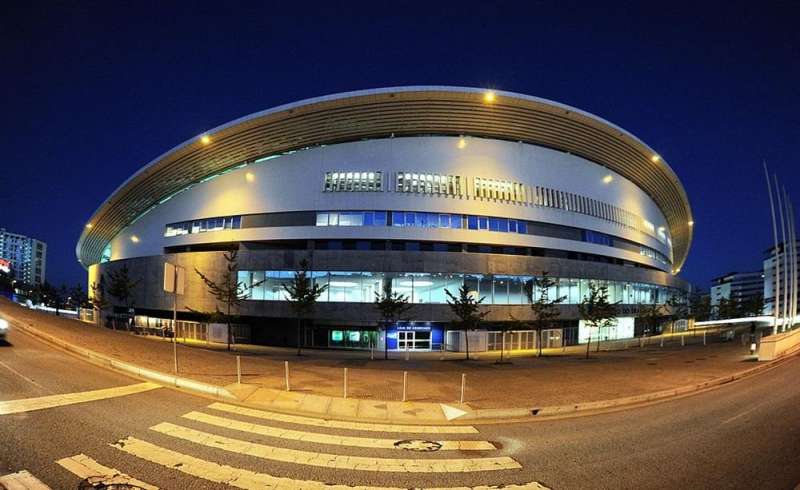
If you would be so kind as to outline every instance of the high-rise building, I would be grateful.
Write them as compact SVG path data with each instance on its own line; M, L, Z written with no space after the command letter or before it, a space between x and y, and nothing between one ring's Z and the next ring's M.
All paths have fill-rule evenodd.
M755 271L753 272L732 272L712 280L711 295L711 306L718 306L723 298L732 301L738 306L742 305L764 294L764 275L762 271Z
M775 293L775 277L776 273L775 260L775 248L771 247L765 251L763 266L763 273L764 281L763 285L764 311L765 315L774 315ZM791 249L788 258L784 252L784 243L778 244L778 253L780 273L782 280L780 286L780 292L781 296L780 300L781 306L784 302L785 284L783 280L786 269L787 261L791 256ZM800 252L800 239L797 244L797 248ZM800 302L800 295L797 300Z
M10 232L0 227L0 258L8 261L16 279L25 283L33 285L39 285L45 281L46 261L46 253L47 247L45 242L19 234Z

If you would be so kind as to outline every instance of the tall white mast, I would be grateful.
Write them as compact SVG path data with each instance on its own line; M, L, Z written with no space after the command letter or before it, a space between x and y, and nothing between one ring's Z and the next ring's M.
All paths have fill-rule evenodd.
M796 224L795 221L793 203L789 200L788 193L786 198L789 203L788 207L790 235L792 254L792 295L790 296L791 306L790 308L791 316L789 328L793 327L796 321L797 311L797 297L798 293L797 289L798 285L797 268Z
M773 314L774 318L772 334L777 334L777 323L780 307L780 292L779 277L780 269L779 264L778 247L777 228L775 208L773 194L771 187L770 179L765 160L763 163L770 203L773 229L774 247L774 258L775 278L773 291L774 295Z
M787 283L787 274L786 273L788 269L787 264L787 245L783 207L780 188L776 174L773 174L775 189L781 227L782 248L784 268L783 277L777 277L776 282L781 280L784 282L783 291L783 307L781 317L782 321L780 330L783 331L785 328L788 304Z

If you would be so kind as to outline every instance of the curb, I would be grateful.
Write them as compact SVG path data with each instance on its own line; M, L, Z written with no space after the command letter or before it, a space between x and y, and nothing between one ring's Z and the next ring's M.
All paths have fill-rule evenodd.
M773 368L792 357L790 354L743 371L696 384L683 386L677 388L627 397L566 405L525 408L493 409L478 409L458 418L459 421L474 420L524 419L543 418L562 416L571 414L576 416L588 412L611 409L618 409L643 404L669 400L694 394L730 383L759 373Z
M90 350L81 348L15 320L12 323L15 327L57 347L77 355L97 365L160 384L228 401L234 401L238 399L226 389L221 387L185 378L164 373L117 360Z
M669 400L691 395L736 381L775 367L794 356L788 354L771 361L765 362L747 370L699 383L661 391L613 399L564 405L526 408L491 408L470 410L465 414L448 421L418 421L413 423L424 424L436 423L440 424L459 425L470 421L499 422L528 421L569 416L589 415L593 412L626 408L638 405ZM13 319L13 325L23 331L57 347L77 355L94 364L163 385L246 406L253 406L240 400L228 390L218 386L164 373L114 359L102 354L76 346L28 325ZM293 413L297 412L270 408L274 412ZM392 423L407 424L412 421L392 421ZM320 417L318 413L306 415ZM266 409L264 407L256 406L254 408ZM352 420L346 417L340 420Z

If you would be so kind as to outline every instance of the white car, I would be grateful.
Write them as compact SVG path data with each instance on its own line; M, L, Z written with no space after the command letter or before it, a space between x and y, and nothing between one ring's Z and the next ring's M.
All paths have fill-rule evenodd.
M5 340L9 327L7 320L0 318L0 340Z

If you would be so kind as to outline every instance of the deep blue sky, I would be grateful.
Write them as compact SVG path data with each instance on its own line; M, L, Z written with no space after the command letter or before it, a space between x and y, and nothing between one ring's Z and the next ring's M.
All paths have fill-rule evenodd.
M552 99L595 113L631 131L659 152L673 167L686 187L696 219L695 240L681 275L699 285L727 271L760 268L761 253L772 240L761 163L765 158L800 203L800 162L800 8L797 3L645 2L605 6L565 2L400 2L248 3L110 2L21 2L0 6L0 163L0 226L48 242L48 279L55 284L85 282L85 275L75 258L74 245L86 220L115 187L153 157L192 136L237 117L294 100L348 90L408 84L443 84L498 88Z

